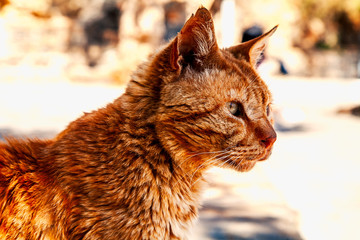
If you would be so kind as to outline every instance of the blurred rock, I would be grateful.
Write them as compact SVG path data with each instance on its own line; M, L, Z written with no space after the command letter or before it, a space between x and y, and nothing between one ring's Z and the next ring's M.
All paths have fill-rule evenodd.
M360 106L354 106L356 107L346 108L342 108L337 111L337 113L342 114L350 114L354 116L360 117Z

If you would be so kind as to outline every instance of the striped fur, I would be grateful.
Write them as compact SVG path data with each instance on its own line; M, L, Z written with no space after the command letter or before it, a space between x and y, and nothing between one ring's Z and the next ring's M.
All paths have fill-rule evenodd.
M52 140L24 140L8 139L6 143L0 143L0 239L186 239L187 231L196 218L204 171L212 166L229 167L239 171L248 171L259 161L269 156L276 135L271 125L269 110L271 95L266 86L253 68L259 50L274 30L254 41L227 49L219 49L216 43L212 19L207 9L201 8L189 20L177 37L161 50L156 53L134 73L125 93L106 107L84 115L70 124L65 130ZM229 102L238 107L236 114L229 109Z

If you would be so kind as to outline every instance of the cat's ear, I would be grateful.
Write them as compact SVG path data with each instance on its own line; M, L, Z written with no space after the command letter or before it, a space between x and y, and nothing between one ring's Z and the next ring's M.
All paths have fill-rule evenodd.
M240 59L244 59L250 63L253 67L257 67L256 66L260 57L266 46L270 36L274 35L273 34L276 30L278 26L279 25L277 25L268 32L258 37L248 41L232 47L225 49L226 50L230 52L235 57Z
M175 69L177 69L184 65L195 65L200 63L202 59L208 55L213 51L218 49L216 41L213 20L209 11L206 8L202 7L197 10L197 12L190 17L185 24L182 29L174 40L173 43L171 55L171 66Z

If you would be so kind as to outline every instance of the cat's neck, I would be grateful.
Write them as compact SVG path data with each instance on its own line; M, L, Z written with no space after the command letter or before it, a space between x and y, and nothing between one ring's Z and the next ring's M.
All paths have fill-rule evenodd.
M168 222L166 227L171 234L181 237L181 239L186 238L186 234L196 217L200 201L200 195L202 188L204 182L200 171L190 171L186 168L187 164L181 164L181 160L175 159L178 155L168 152L158 137L156 129L156 118L150 114L155 114L155 105L153 109L138 109L139 113L137 116L133 115L127 117L124 123L123 127L131 137L125 142L126 148L123 144L119 149L126 149L123 156L118 160L122 162L130 161L126 163L132 167L132 162L136 161L138 168L137 172L142 173L141 179L142 183L134 181L133 184L138 186L151 184L149 194L135 201L139 201L152 202L154 209L151 210L153 214L157 214L165 218L158 220ZM140 105L153 104L150 95L149 98L145 97L143 101L139 103ZM129 114L134 113L132 108L121 112ZM128 104L122 99L118 101L122 100L121 105Z
M133 75L123 96L114 103L126 117L125 128L133 130L131 134L137 138L141 138L141 136L146 136L146 145L151 146L155 149L141 156L146 161L152 162L159 166L159 163L164 163L168 168L171 173L171 178L176 175L192 188L197 182L201 182L203 169L192 166L183 161L184 159L189 160L191 156L184 154L180 148L178 151L170 151L160 139L157 133L157 112L160 102L161 87L163 83L172 77L173 72L169 71L170 67L166 62L162 62L161 58L167 59L168 52L166 51L159 55L155 55L147 62L142 64ZM194 157L190 160L196 160Z

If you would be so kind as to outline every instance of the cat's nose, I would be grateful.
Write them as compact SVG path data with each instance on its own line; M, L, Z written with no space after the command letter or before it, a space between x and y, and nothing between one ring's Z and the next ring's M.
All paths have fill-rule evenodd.
M257 128L256 131L258 138L261 144L267 149L271 148L275 141L276 141L277 137L276 133L272 127L270 126L266 127L268 128Z
M262 145L265 145L263 146L267 149L271 148L275 141L276 141L277 137L275 132L274 130L274 135L270 135L264 139L262 139L260 140Z

